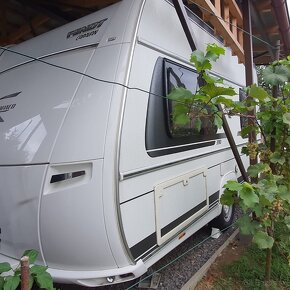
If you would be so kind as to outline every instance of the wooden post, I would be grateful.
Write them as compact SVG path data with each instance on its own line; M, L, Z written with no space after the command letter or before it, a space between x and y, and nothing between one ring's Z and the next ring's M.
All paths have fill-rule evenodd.
M232 31L234 36L238 41L238 37L237 24L237 18L233 18L232 21Z
M253 54L252 35L251 14L251 12L249 0L245 0L242 2L243 8L243 27L246 32L249 32L243 34L244 38L243 37L245 61L246 83L246 86L249 86L253 84ZM257 132L253 131L249 134L249 143L252 143L256 142L256 133ZM257 158L253 159L250 159L250 165L253 165L257 164ZM252 118L248 118L248 123L252 125L254 121L255 122ZM251 114L249 115L253 115L255 114L255 110L249 113ZM251 180L255 182L255 178Z
M214 5L216 9L216 12L218 16L221 16L221 0L214 0Z
M238 31L238 41L242 47L244 47L243 42L243 32L240 28Z
M230 12L229 5L225 5L224 8L224 18L226 26L230 27Z
M25 256L23 256L20 261L21 267L21 290L29 290L29 257Z

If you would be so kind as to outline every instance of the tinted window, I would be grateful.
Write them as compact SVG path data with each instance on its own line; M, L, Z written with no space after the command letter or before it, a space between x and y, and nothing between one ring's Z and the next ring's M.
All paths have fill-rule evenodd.
M194 93L198 87L197 72L193 70L163 58L158 58L154 70L151 84L147 114L145 143L147 152L151 157L155 157L203 147L214 145L216 139L224 138L225 134L217 134L216 129L212 122L209 118L202 120L202 127L199 132L194 129L194 117L191 123L185 126L180 126L174 123L172 115L176 103L166 98L169 92L175 87L183 87L189 89Z
M213 116L201 117L201 130L196 130L196 124L197 120L194 115L197 114L201 107L192 107L190 112L191 116L189 124L184 125L180 125L176 123L173 117L174 108L179 103L171 100L166 100L167 104L167 115L169 131L173 138L188 137L192 139L200 140L200 136L204 139L212 139L216 137L215 135L217 130L216 126L214 126L214 120ZM198 85L198 74L194 71L190 70L174 64L168 61L165 61L165 72L166 94L169 94L174 88L181 87L185 88L189 90L195 94L199 86Z

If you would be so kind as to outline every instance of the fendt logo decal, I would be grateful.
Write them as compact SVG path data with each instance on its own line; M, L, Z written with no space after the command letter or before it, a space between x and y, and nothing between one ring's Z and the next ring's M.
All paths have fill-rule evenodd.
M90 37L98 33L99 29L102 25L108 18L92 23L88 25L78 28L72 31L68 32L67 36L67 40L68 39L75 37L76 37L75 40L79 40L83 38Z
M16 106L16 104L14 103L12 104L4 105L0 105L0 113L8 112L9 111L15 108ZM13 98L19 95L22 92L19 92L15 93L8 95L5 96L0 98L0 102L1 101L5 99L8 99ZM0 122L4 122L3 118L0 115Z

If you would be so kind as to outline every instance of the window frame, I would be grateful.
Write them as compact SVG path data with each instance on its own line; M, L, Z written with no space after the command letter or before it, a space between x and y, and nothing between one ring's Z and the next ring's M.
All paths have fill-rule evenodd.
M200 148L212 146L216 144L216 141L226 137L224 133L216 133L214 137L210 139L202 137L196 138L196 136L177 137L173 137L170 131L170 111L167 96L168 83L166 78L168 65L169 64L182 68L187 72L197 74L196 70L183 65L167 58L159 57L155 64L152 77L148 103L145 133L145 145L148 156L155 157L172 154Z

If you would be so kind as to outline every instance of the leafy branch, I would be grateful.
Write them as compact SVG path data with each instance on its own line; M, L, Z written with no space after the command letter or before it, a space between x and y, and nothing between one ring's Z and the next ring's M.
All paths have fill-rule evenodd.
M37 250L27 250L23 253L22 257L28 257L30 262L29 277L29 290L35 285L42 289L51 290L57 290L53 286L53 281L51 275L47 271L47 266L37 265L34 264L37 258L38 254ZM4 262L0 264L0 290L14 290L18 287L21 282L21 267L20 263L14 270L8 262Z
M237 94L233 88L225 86L223 80L212 76L209 72L212 68L212 63L225 53L223 49L214 44L209 44L205 52L197 51L193 52L190 59L199 74L199 86L194 94L185 88L176 88L167 96L173 101L181 101L186 104L186 110L181 102L174 107L172 117L176 125L184 125L194 123L194 130L200 131L202 126L202 120L206 118L218 128L222 128L222 115L246 117L248 121L241 131L241 135L244 139L253 131L263 138L258 142L250 142L241 150L253 160L258 158L259 162L247 169L252 181L241 184L236 181L228 181L221 199L222 204L229 205L238 204L243 210L245 214L238 222L242 233L253 235L253 242L257 244L259 248L271 251L272 247L279 242L275 236L275 225L282 222L288 230L288 242L290 227L290 173L289 169L290 153L290 85L288 81L290 74L290 57L274 62L262 70L262 82L264 87L253 85L245 89L247 96L243 101L238 102L231 98ZM266 280L269 280L270 266L268 261L266 272ZM251 113L258 107L257 114ZM253 212L252 216L247 215L249 211ZM217 107L222 108L220 112Z

